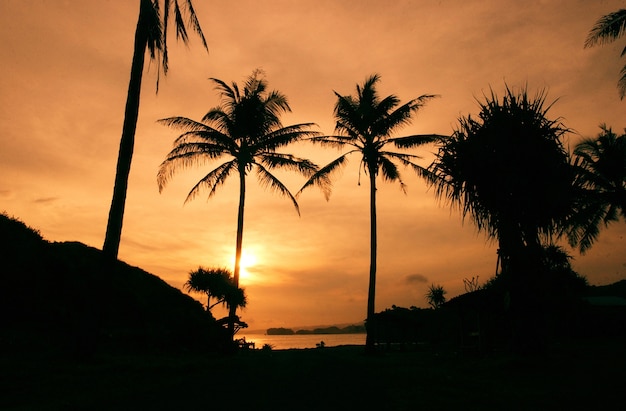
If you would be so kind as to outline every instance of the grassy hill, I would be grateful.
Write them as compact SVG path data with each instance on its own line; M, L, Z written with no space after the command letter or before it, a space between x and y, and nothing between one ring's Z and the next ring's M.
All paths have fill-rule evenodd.
M106 261L99 250L77 242L48 242L36 231L17 219L0 213L0 319L3 326L0 332L0 348L6 352L62 352L72 355L88 355L100 351L129 352L179 351L213 348L221 330L198 302L150 273L124 263Z

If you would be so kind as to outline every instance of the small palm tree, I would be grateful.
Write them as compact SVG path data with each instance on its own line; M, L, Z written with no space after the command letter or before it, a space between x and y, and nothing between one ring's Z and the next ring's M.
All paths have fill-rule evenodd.
M446 301L445 293L447 295L447 291L440 285L437 286L432 283L426 295L427 302L433 309L437 309L441 308Z
M235 285L232 274L227 268L214 268L208 269L200 267L189 273L189 277L184 286L187 291L203 293L207 295L207 301L206 310L209 311L215 306L219 304L225 304L229 306L245 307L247 301L244 290ZM211 303L212 298L216 302Z
M246 81L241 91L235 82L230 86L221 80L211 78L222 98L222 104L210 110L200 122L183 117L173 117L159 120L162 124L184 131L174 142L174 147L160 166L157 177L159 192L163 190L175 171L224 159L227 160L210 171L190 190L185 202L194 198L204 189L208 190L208 198L212 197L231 175L237 175L239 182L239 197L235 254L234 281L238 287L239 282L243 237L244 215L246 192L246 175L254 170L261 185L270 189L290 199L299 214L299 207L296 199L287 188L271 171L280 168L297 172L307 177L313 175L319 168L309 160L276 151L301 139L315 136L320 133L310 130L314 123L297 124L284 127L279 118L282 113L291 111L285 96L277 91L267 91L267 83L257 69ZM231 320L230 325L233 335L236 307L231 306L230 313Z
M600 18L588 34L584 47L587 48L612 42L623 36L626 31L626 9L622 9L608 14ZM626 94L626 65L620 70L620 78L618 82L618 89L621 100ZM626 46L622 51L621 56L626 55Z
M167 33L171 14L173 13L177 38L181 39L184 43L188 43L187 27L190 26L199 36L205 49L208 48L191 0L163 0L162 7L159 0L140 0L139 18L136 26L134 48L129 86L128 90L113 193L108 219L103 249L103 253L110 259L117 259L121 236L128 182L133 153L136 127L138 118L142 79L146 52L149 51L151 60L156 60L159 68L157 75L157 92L160 73L167 74L168 66Z
M571 221L568 233L569 241L572 246L578 246L582 254L589 249L598 236L602 225L607 226L610 222L618 221L620 216L626 219L626 133L619 136L604 124L600 126L602 131L596 139L588 138L584 139L576 145L574 152L574 163L578 170L577 183L581 187L582 194L576 212Z
M339 135L313 137L310 141L329 147L349 150L322 168L307 181L300 191L310 186L318 186L323 190L328 201L330 193L330 176L346 165L348 156L355 153L361 156L361 167L369 177L370 185L370 263L367 314L367 320L372 320L375 312L375 297L377 254L376 197L376 178L380 173L385 181L398 182L404 192L405 186L396 162L411 168L420 176L426 175L428 171L414 162L419 156L411 154L389 151L387 147L392 145L399 149L408 149L436 141L440 136L432 134L426 135L414 135L403 137L391 137L397 129L410 123L414 114L428 101L436 95L423 95L402 105L394 94L381 99L376 89L380 76L376 74L366 79L362 86L356 85L356 96L343 96L336 92L337 101L334 111L336 122L335 130ZM375 343L368 332L366 340L366 350L372 351Z

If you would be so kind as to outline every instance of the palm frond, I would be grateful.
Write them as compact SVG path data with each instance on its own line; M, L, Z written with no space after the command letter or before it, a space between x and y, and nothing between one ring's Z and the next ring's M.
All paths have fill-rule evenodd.
M423 145L427 144L440 142L444 140L450 136L439 135L437 134L421 134L419 135L414 135L389 139L388 141L393 144L398 148L408 149L417 147Z
M157 123L165 125L169 127L180 129L188 131L204 131L211 130L210 127L200 122L184 117L170 117L157 120Z
M342 149L346 146L358 147L355 143L355 138L348 136L316 136L318 137L313 137L307 140L313 143L337 149Z
M622 36L623 36L626 30L626 9L621 9L619 10L608 14L598 19L586 38L584 47L587 48L600 44L600 45L612 42Z
M171 178L172 178L176 171L194 166L203 165L208 163L212 160L220 157L224 155L224 151L222 147L208 143L191 143L187 144L180 144L171 151L159 167L157 175L157 181L160 193Z
M405 185L401 178L401 176L397 166L387 157L381 156L379 162L380 169L382 173L383 180L391 182L397 181L400 183L402 191L406 193Z
M268 188L272 191L279 193L281 195L288 197L292 202L299 216L300 215L299 206L296 199L282 182L272 174L264 167L260 164L256 163L256 167L258 180L260 185L264 188Z
M271 131L256 142L253 143L252 149L255 151L272 151L297 141L301 140L314 138L320 135L320 132L308 129L308 128L317 125L314 123L303 123L284 127Z
M330 177L346 166L347 160L347 156L352 153L358 150L352 150L342 155L317 171L316 173L312 175L309 179L301 188L296 195L298 196L305 189L310 186L316 186L323 192L326 199L328 201L330 197L332 185Z
M262 164L270 169L281 168L293 171L296 171L305 176L309 177L319 170L318 166L309 160L300 158L289 154L271 152L260 154Z
M211 198L215 193L218 187L224 184L228 176L233 172L237 170L237 162L234 160L222 164L211 171L204 177L191 189L186 198L184 204L192 200L204 189L208 189L209 191L208 198Z
M190 25L200 38L203 46L208 51L208 45L203 33L196 13L191 0L186 0L186 3L188 11L188 17Z

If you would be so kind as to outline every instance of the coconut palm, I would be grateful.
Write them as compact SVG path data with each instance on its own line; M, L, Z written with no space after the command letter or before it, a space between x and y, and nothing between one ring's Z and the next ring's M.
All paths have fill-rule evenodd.
M582 190L581 200L575 214L572 219L568 234L571 246L578 246L582 254L588 250L597 238L602 225L607 226L612 222L618 221L620 216L626 219L626 134L618 135L604 124L600 126L602 132L595 139L585 138L576 145L574 152L574 161L578 171L577 182Z
M304 123L283 127L279 118L282 113L291 111L285 96L277 91L267 91L267 83L258 69L246 80L242 91L235 82L230 86L221 80L211 78L222 98L221 105L211 109L200 122L183 117L173 117L159 120L162 124L184 131L174 142L174 147L159 168L157 180L161 192L177 170L213 162L223 159L227 160L210 171L190 190L185 202L192 200L204 189L208 190L208 198L212 197L231 175L237 175L239 182L239 197L234 272L233 277L235 285L239 285L240 266L242 251L245 201L246 197L246 176L254 169L260 184L290 199L299 215L299 207L296 199L284 184L271 171L275 169L284 169L297 172L309 178L319 168L309 160L276 151L301 139L315 136L320 133L310 130L314 123ZM234 333L235 306L230 308L230 328Z
M329 199L330 177L347 164L348 156L355 153L361 156L361 166L369 178L370 186L370 263L367 314L367 319L371 321L375 312L375 297L377 258L376 182L377 175L382 174L383 181L398 182L403 190L406 190L397 163L411 168L420 176L424 176L428 171L414 162L420 156L387 150L389 145L399 149L410 149L436 140L441 137L433 134L425 135L414 135L403 137L391 137L395 131L411 122L413 115L428 101L437 96L433 95L423 95L399 106L401 100L393 94L381 99L376 89L376 85L380 79L380 75L374 74L365 80L362 86L356 85L356 96L343 96L336 92L337 102L334 109L334 116L336 120L336 136L320 136L309 139L314 143L333 148L348 149L345 153L322 168L307 181L300 191L310 186L317 186L323 189L327 200ZM366 339L366 350L373 350L374 342L369 332Z
M585 41L584 47L587 48L612 42L623 36L626 31L626 9L621 9L601 17L590 31ZM620 70L620 78L618 82L618 89L621 100L626 94L626 65ZM626 53L626 46L622 51L621 56L623 57Z
M206 310L209 311L215 306L219 304L225 304L228 306L245 307L247 301L244 290L235 286L232 273L227 268L206 268L201 267L189 273L189 277L184 286L187 291L203 293L207 295L207 301ZM212 298L217 301L211 303Z
M207 50L207 45L194 9L191 0L163 0L162 5L160 0L140 0L139 16L135 32L134 49L121 138L116 170L112 201L109 213L103 251L106 256L112 259L117 259L120 243L128 181L132 159L136 127L138 118L142 78L144 66L146 51L150 52L150 59L156 61L158 65L157 76L157 92L161 70L165 76L168 70L167 32L172 12L176 29L177 39L181 39L184 43L188 43L188 36L187 27L193 29L201 39L203 45Z

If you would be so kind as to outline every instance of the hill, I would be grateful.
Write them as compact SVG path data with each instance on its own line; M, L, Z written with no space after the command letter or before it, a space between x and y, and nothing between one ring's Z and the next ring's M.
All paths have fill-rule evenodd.
M0 319L3 326L0 332L0 348L5 352L62 352L74 355L89 355L100 351L131 352L174 351L211 348L215 346L221 329L197 301L172 287L156 276L120 261L113 262L105 260L100 250L75 242L47 242L38 232L17 219L0 213Z

